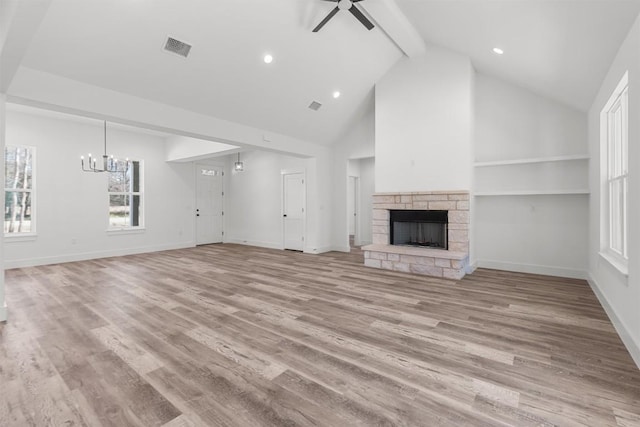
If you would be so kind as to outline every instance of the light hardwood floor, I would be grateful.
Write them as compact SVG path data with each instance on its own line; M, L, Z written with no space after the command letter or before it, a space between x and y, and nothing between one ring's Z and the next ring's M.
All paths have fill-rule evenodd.
M331 253L319 256L233 245L210 245L197 248L6 271L6 285L11 320L0 328L0 426L120 426L258 426L350 426L355 425L468 426L635 426L640 425L640 374L585 281L484 270L480 270L458 282L365 268L360 254Z

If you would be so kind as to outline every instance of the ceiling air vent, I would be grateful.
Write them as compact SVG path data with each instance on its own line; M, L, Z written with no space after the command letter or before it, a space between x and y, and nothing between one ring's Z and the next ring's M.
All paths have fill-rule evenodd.
M173 38L169 36L164 47L165 50L173 53L177 54L186 58L188 55L192 46L188 44Z
M310 105L307 107L315 111L319 110L322 105L322 104L316 101L312 101Z

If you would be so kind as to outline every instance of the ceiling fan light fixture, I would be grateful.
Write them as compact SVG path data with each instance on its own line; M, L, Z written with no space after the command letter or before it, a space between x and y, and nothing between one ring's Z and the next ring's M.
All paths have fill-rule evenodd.
M337 13L342 10L347 10L364 26L369 30L373 29L374 25L358 8L358 7L354 4L364 0L324 0L327 1L337 3L337 4L329 13L311 32L317 32Z

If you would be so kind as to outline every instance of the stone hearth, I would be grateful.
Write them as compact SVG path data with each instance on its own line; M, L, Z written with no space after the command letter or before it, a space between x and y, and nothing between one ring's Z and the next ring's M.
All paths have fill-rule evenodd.
M395 193L376 193L373 197L373 244L364 246L365 264L370 267L455 279L461 279L467 271L469 260L469 191L435 191L429 192ZM390 245L390 210L431 210L448 211L448 250Z

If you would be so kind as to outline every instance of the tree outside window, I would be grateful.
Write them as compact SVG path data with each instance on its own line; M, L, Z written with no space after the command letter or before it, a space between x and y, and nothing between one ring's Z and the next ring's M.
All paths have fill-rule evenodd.
M34 178L34 172L33 168L34 160L35 148L31 147L17 146L5 146L5 199L4 234L31 233L35 232L34 203L34 194L33 190Z
M143 204L142 169L140 161L117 161L117 166L118 172L109 172L108 192L109 202L109 228L116 229L139 227L143 226Z

